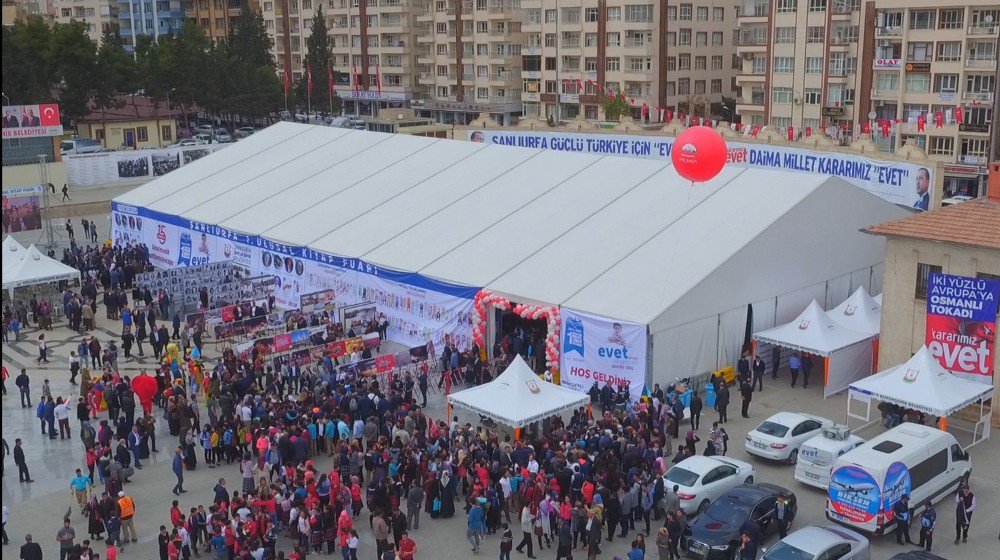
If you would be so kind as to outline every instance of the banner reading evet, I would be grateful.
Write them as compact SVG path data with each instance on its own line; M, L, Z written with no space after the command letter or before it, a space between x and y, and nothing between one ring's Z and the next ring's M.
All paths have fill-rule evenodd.
M560 366L560 384L582 392L588 392L595 380L601 388L609 381L616 387L628 383L631 397L634 401L641 396L645 382L647 361L647 348L646 325L613 320L568 309L562 309L563 332Z
M988 384L992 383L998 309L998 300L1000 296L1000 280L973 278L933 273L928 276L926 330L926 345L931 352L946 369L962 377Z
M893 203L927 211L934 183L932 171L919 165L892 161L870 159L859 155L831 152L821 152L800 148L737 142L730 139L727 143L728 153L727 164L833 175ZM468 135L469 141L560 151L577 152L669 161L675 138L671 136L656 136L523 131L471 130Z

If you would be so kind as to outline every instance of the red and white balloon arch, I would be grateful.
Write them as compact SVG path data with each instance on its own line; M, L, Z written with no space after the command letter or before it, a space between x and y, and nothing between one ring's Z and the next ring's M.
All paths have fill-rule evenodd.
M547 324L547 333L545 343L545 363L547 368L551 370L558 370L559 363L560 317L558 307L554 306L545 306L513 304L506 298L487 289L483 289L478 292L474 298L475 313L473 317L473 339L479 348L486 348L486 336L487 314L490 308L497 308L512 311L519 316L526 319L536 320L545 319Z

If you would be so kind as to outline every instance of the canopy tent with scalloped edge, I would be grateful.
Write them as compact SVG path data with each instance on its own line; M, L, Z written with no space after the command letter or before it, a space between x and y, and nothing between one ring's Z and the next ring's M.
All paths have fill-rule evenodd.
M79 270L64 264L41 253L35 246L31 245L24 253L23 257L12 266L3 268L2 286L4 290L9 290L12 296L14 288L75 279L79 281L80 277Z
M2 260L3 278L7 279L7 270L18 264L25 254L26 248L18 242L9 234L3 241L2 252Z
M518 354L503 373L489 383L457 392L447 396L448 403L480 414L512 428L519 428L540 420L589 404L591 398L586 394L542 380L531 369Z

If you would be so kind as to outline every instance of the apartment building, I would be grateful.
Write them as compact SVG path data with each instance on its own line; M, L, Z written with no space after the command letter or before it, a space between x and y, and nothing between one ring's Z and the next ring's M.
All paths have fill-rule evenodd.
M893 152L909 142L925 150L932 158L945 162L945 195L975 195L983 191L987 178L991 128L997 108L997 43L1000 20L1000 2L981 0L743 0L739 19L739 41L735 51L743 66L736 80L741 93L736 107L743 123L765 125L780 132L832 134L847 142L866 130L881 151Z
M163 35L170 35L180 30L185 20L185 13L181 0L117 0L118 6L118 21L122 40L126 50L132 52L137 36L144 35L149 36L155 39Z
M239 15L243 5L249 3L251 8L260 11L258 0L185 0L182 4L187 21L197 24L214 43L227 37L234 21Z
M88 35L95 43L100 44L105 29L118 26L118 19L119 5L117 0L48 0L47 9L54 22L65 23L72 21L84 22L88 27Z
M995 0L876 0L865 2L864 27L868 30L862 56L866 63L859 71L857 107L859 118L873 117L874 122L900 121L888 137L875 134L881 148L892 152L908 142L921 147L933 158L945 163L945 196L963 195L974 196L985 192L991 151L990 140L998 108L998 37L1000 33L1000 3Z

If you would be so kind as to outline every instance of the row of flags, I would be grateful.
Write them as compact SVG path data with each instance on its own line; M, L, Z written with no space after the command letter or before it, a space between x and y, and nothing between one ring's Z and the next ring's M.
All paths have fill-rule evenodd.
M358 93L361 88L362 76L355 65L352 69L351 81L354 92ZM287 67L284 70L284 93L286 98L290 92L292 83L290 71ZM329 65L327 68L327 80L328 92L332 97L334 93L334 81L332 69ZM310 66L306 64L307 93L311 96L313 89L313 79ZM380 65L376 65L376 84L379 95L382 93L382 82Z

